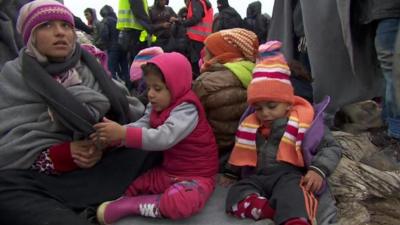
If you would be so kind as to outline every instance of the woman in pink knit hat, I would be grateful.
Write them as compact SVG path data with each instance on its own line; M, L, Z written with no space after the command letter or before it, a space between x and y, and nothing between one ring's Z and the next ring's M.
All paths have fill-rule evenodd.
M17 28L23 38L25 45L16 59L6 63L0 73L0 91L3 99L0 104L0 224L24 225L28 224L87 225L92 224L83 217L77 215L87 208L120 195L125 186L139 173L148 156L145 152L114 150L106 153L104 144L88 139L95 130L92 126L106 116L122 123L132 122L140 116L143 111L136 110L128 104L128 100L113 82L99 63L90 53L82 49L76 42L73 14L63 5L54 0L35 0L21 7L17 23Z

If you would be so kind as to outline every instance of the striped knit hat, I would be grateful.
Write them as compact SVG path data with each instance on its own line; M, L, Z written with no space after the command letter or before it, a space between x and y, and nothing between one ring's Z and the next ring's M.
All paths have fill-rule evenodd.
M206 47L211 54L216 57L227 55L227 60L235 57L238 58L244 58L250 61L255 62L257 54L257 49L259 44L258 39L255 33L251 31L245 29L239 28L234 28L220 31L209 35L204 42ZM224 61L219 63L225 63Z
M33 30L38 26L46 22L56 20L60 20L65 21L74 26L74 19L73 15L68 8L67 8L62 4L54 0L36 0L26 4L20 9L19 16L17 22L17 29L21 34L23 38L25 44L27 44Z
M253 71L253 78L247 90L247 101L250 105L260 101L270 101L285 102L293 104L294 100L294 91L289 78L290 74L290 69L283 55L280 51L281 46L281 42L277 41L269 41L264 44L259 46L259 54L256 65Z
M143 75L142 72L141 66L149 61L154 57L157 55L164 53L163 49L159 47L155 46L157 47L152 47L146 48L140 51L135 57L131 65L130 70L130 80L132 81L136 81L141 79Z

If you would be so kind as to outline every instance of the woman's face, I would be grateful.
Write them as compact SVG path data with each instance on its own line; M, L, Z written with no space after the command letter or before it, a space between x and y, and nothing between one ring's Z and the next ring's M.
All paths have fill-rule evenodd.
M93 18L92 15L89 11L85 11L84 14L85 17L87 21L92 21Z
M34 30L35 40L34 44L37 50L43 55L51 59L56 61L63 60L72 52L75 39L75 32L71 24L64 21L58 20L50 21L40 25Z

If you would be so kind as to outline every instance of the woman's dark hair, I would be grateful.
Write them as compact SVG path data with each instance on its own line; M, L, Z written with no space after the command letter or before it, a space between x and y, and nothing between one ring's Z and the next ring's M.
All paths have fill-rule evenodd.
M91 8L86 8L84 11L84 13L91 13L89 14L93 15L93 12Z
M141 68L143 72L143 76L145 76L151 73L157 76L165 83L165 79L163 74L162 72L156 64L152 63L146 63L141 66Z

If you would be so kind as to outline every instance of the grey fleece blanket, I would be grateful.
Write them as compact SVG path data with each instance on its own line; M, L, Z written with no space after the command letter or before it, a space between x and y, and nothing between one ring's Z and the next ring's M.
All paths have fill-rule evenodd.
M21 73L21 56L5 64L0 73L0 96L2 96L0 103L0 170L9 169L25 169L30 167L40 152L41 151L55 144L73 140L74 135L59 123L51 118L48 107L39 96L26 85ZM108 111L110 107L108 100L101 92L98 84L95 80L89 69L85 65L81 65L77 70L81 77L83 83L66 88L92 112L94 117L98 119ZM135 115L141 115L143 111L139 112L134 111ZM143 110L143 106L139 109Z

